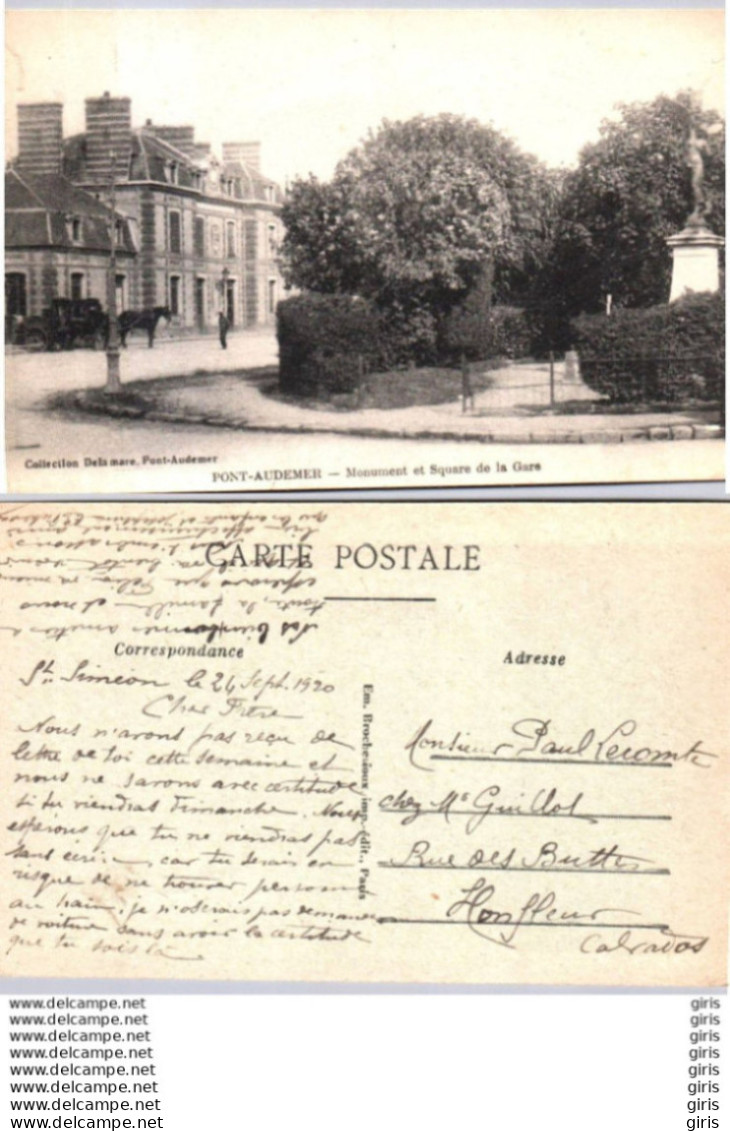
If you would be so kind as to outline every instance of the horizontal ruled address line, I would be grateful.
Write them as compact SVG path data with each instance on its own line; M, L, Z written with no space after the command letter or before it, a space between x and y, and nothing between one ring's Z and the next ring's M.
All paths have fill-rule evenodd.
M633 870L617 868L613 870L584 868L528 867L511 867L468 865L439 865L403 864L381 861L377 865L382 868L428 871L436 870L453 871L513 873L518 872L535 873L578 874L612 876L667 875L671 874L670 869L639 869Z
M449 809L448 812L434 809L414 814L413 810L401 809L388 809L380 805L379 813L397 813L402 817L410 817L409 825L423 817L526 817L534 821L539 820L555 821L559 820L580 821L672 821L671 813L492 813L479 809Z
M602 929L617 930L632 930L664 931L672 930L668 924L614 923L603 923L549 922L541 923L529 921L513 920L502 920L490 923L478 923L473 921L452 919L431 919L383 917L377 920L379 925L405 924L420 925L452 925L473 928L501 927L554 928L576 928L590 931Z
M437 810L422 811L414 814L413 810L391 807L379 807L379 811L384 813L397 814L405 818L410 817L409 823L413 823L417 819L435 816L463 816L498 817L540 819L568 819L589 821L606 820L661 820L670 821L674 818L670 815L644 814L612 814L576 813L533 813L491 812L480 809L461 810L449 809L448 812Z
M618 767L629 768L674 769L673 763L648 763L609 761L589 761L572 758L535 758L483 756L432 754L429 760L489 763L497 763L567 765L591 767Z

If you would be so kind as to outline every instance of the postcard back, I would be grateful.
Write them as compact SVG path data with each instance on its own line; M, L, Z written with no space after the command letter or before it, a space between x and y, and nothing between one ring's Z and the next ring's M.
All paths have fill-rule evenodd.
M728 650L718 628L728 614L728 512L714 504L225 504L7 504L0 514L0 597L2 604L2 973L20 975L586 985L721 985L726 981L728 885L727 816Z

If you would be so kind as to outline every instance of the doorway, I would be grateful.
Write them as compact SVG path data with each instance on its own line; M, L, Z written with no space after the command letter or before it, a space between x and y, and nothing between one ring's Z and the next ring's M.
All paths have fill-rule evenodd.
M6 341L13 343L15 328L27 315L26 275L21 272L10 272L5 274L5 333Z
M195 279L195 309L197 326L199 330L204 330L206 323L205 301L206 295L206 280L202 276Z

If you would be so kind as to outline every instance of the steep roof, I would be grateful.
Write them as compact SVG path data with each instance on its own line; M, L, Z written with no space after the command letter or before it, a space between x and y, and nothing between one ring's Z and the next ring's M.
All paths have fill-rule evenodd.
M5 175L5 235L7 247L49 246L56 247L77 247L84 250L108 251L110 236L109 229L111 210L90 193L77 187L60 174L29 174L12 168ZM127 221L117 213L117 218L123 225L121 242L118 246L119 251L134 253L135 249ZM71 240L67 222L72 218L80 220L79 240Z
M120 160L117 170L117 181L148 181L161 184L171 184L168 172L172 162L177 166L176 186L198 191L207 196L219 195L208 171L209 159L204 147L197 143L198 157L194 156L155 134L153 125L130 131L127 168L122 168ZM255 170L238 162L219 165L223 176L233 181L233 199L271 203L282 203L283 195L278 185ZM86 134L78 134L64 141L63 169L66 177L78 184L88 181L86 155ZM207 178L207 187L201 188L203 176ZM219 193L229 198L229 194Z

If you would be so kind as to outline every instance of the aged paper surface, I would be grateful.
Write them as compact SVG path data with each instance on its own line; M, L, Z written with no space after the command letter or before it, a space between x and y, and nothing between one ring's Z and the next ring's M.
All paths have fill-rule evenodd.
M723 14L720 10L431 10L63 11L7 13L6 132L10 163L6 216L7 470L10 491L24 493L275 490L696 480L723 478L724 441L717 401L687 394L630 406L602 401L566 356L568 340L544 342L535 357L507 352L496 368L477 362L467 380L454 359L440 376L418 371L423 395L412 395L403 373L380 375L377 395L363 385L341 397L293 395L280 385L275 309L289 293L283 263L282 204L290 184L313 173L326 184L338 163L382 123L448 114L490 125L562 179L620 104L642 103L692 89L704 111L723 110ZM106 312L110 294L133 328L121 357L121 391L106 397L107 362L92 311L61 332L53 314L56 301L98 302ZM116 264L111 267L102 203L111 203L112 187L120 226ZM584 310L636 305L612 293L610 254L597 270L607 292ZM231 324L225 354L218 342L219 307ZM150 315L156 328L154 350L148 350L145 329ZM676 176L688 191L691 172L680 163ZM693 372L681 376L696 392L704 379ZM521 305L511 291L494 302ZM389 381L403 394L390 404ZM69 184L50 182L60 169Z
M727 825L727 641L729 511L713 504L333 504L128 504L6 506L0 514L2 633L2 970L3 974L548 984L719 985L726 981L728 886Z

